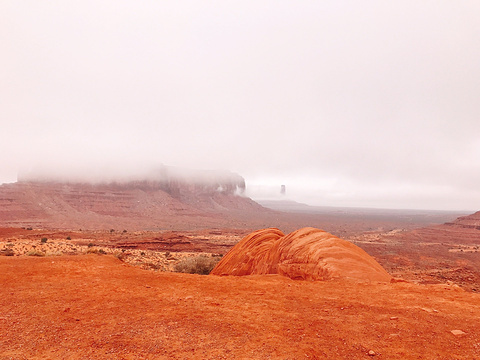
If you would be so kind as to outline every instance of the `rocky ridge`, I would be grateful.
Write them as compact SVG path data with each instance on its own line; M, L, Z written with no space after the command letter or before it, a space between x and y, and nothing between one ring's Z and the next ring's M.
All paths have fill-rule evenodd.
M448 222L444 224L447 226L450 226L460 228L471 229L480 230L480 211L479 211L475 213L467 216L463 216L458 218L452 222Z

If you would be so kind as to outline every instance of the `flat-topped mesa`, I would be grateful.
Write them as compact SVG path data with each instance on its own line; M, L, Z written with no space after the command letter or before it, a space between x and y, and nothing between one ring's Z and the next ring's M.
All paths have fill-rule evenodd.
M235 173L229 171L207 170L193 170L171 167L163 167L158 173L153 175L151 181L160 183L164 190L173 195L180 194L184 189L191 192L210 193L218 192L228 194L242 194L245 190L245 181L243 177Z
M153 170L132 172L128 175L113 172L109 174L102 174L98 171L86 171L81 174L75 173L51 174L46 171L41 171L19 174L18 179L18 183L69 184L78 184L122 190L129 189L156 190L162 190L174 196L179 196L183 193L206 193L243 194L246 188L244 178L236 173L224 170L195 170L162 165Z
M245 181L240 175L227 171L192 170L163 166L151 171L130 172L123 176L107 171L103 174L89 173L82 174L72 173L30 173L19 176L19 182L11 184L0 184L0 226L102 229L110 229L120 227L132 229L141 229L201 227L237 226L245 227L248 222L271 212L244 195Z
M212 271L210 275L244 275L279 274L293 279L314 280L326 280L342 278L366 281L389 282L391 277L376 260L356 245L319 229L306 227L285 235L280 230L272 228L255 231L247 236L231 249Z

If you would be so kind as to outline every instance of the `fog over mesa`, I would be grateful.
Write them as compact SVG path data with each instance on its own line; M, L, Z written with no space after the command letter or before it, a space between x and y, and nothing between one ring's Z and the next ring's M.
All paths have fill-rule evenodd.
M226 169L245 177L248 195L254 198L284 198L318 205L465 210L479 210L480 198L480 41L479 1L360 1L291 2L293 1L253 1L167 2L145 1L4 1L0 3L0 125L0 183L16 181L18 173L37 171L58 177L93 178L131 177L146 169L154 169L161 164L194 169ZM280 185L286 185L286 195L280 195Z

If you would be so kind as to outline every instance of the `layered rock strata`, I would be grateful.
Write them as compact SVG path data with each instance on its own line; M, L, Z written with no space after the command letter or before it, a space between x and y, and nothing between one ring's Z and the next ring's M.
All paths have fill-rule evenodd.
M272 228L255 231L244 238L227 254L212 271L211 275L241 275L279 274L293 279L314 280L328 280L338 278L347 278L365 281L390 281L391 277L376 260L359 247L320 229L306 227L285 235L280 230Z

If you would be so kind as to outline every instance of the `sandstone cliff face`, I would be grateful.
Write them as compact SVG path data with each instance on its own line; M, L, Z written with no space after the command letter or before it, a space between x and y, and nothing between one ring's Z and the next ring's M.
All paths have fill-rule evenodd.
M456 219L455 221L446 223L445 225L450 226L458 227L468 229L473 229L480 230L480 211L473 214L467 216L463 216Z
M389 281L391 277L376 261L363 250L352 243L336 237L322 230L308 227L293 232L285 236L280 230L271 228L256 231L247 236L234 247L219 263L212 271L211 275L232 275L279 274L293 279L316 280L327 280L337 278L347 278L365 281Z
M24 226L66 228L106 229L119 227L133 229L209 227L236 225L238 214L271 212L248 198L241 195L245 188L245 181L241 176L228 172L191 171L187 173L181 171L164 168L160 173L143 179L121 182L98 183L60 182L43 180L31 181L21 181L17 183L0 185L0 226Z

